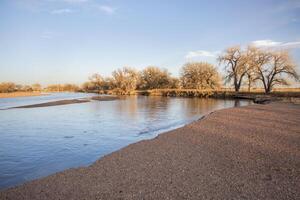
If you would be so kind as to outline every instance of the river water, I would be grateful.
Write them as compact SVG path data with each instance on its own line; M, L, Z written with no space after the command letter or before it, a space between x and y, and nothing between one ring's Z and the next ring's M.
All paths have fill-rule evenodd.
M16 109L4 109L6 108L66 99L82 98L96 95L76 93L55 93L45 96L10 98L0 99L0 120L0 189L13 186L69 168L87 166L103 156L137 141L153 138L163 132L177 128L198 119L202 116L219 109L252 104L250 101L213 99L156 97L136 96L126 97L122 100L108 101L94 101L85 103L48 107Z

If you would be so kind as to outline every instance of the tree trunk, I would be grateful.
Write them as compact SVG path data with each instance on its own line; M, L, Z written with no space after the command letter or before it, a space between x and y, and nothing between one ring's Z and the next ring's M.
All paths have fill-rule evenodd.
M248 81L248 92L250 92L251 88L251 81Z
M268 94L271 92L271 86L268 85L265 89L265 93Z
M236 78L234 78L234 80L235 92L239 92L239 86Z
M239 88L238 85L235 85L235 92L239 92Z

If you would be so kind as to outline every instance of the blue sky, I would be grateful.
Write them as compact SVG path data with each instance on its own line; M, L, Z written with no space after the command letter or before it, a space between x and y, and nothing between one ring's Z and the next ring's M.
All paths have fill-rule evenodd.
M225 48L236 45L246 45L252 43L260 46L289 48L296 64L300 64L300 0L268 0L234 1L226 0L222 1L204 0L153 0L149 1L143 0L0 0L0 81L12 81L23 84L29 84L37 82L44 84L57 83L83 83L91 73L97 72L105 76L109 75L114 69L126 66L142 69L151 65L167 68L173 75L177 76L180 68L186 61L206 61L216 64L216 56Z

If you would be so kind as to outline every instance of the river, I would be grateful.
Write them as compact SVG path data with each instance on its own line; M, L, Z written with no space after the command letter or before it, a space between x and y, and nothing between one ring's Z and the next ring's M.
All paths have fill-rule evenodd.
M0 99L0 120L0 189L10 187L66 169L89 165L101 157L137 141L153 138L163 132L177 128L198 119L202 116L216 110L231 107L249 105L251 101L214 99L182 98L131 96L120 100L110 101L93 101L85 103L40 108L6 109L6 108L66 99L83 98L93 94L69 93L54 93L44 96L9 98Z

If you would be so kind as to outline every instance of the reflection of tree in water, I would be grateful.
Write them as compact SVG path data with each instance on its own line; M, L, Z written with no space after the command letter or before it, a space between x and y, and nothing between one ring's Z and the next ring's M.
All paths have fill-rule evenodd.
M116 109L115 107L117 113L122 114L128 115L129 119L135 119L137 118L138 110L138 97L136 96L129 96L117 101L116 102Z
M170 98L163 97L159 96L149 96L151 97L146 97L145 101L143 101L143 109L145 109L145 113L147 118L155 120L160 119L162 114L163 115L165 114L169 111L167 110L172 108L169 106Z
M196 115L194 114L208 114L212 109L216 109L220 104L221 102L215 99L203 98L191 98L181 102L182 103L183 111L187 117L192 117Z
M156 96L128 96L120 100L110 102L104 105L100 103L100 104L92 109L99 110L105 110L111 112L111 114L117 114L121 119L135 124L142 123L146 123L146 126L155 126L161 123L171 123L175 121L179 121L194 118L192 119L198 118L209 113L213 110L236 106L241 106L241 102L238 100L210 99L211 98L175 98Z
M240 107L241 105L241 104L240 100L235 100L234 103L234 107Z
M156 96L151 97L145 96L129 96L122 100L116 101L115 110L118 113L125 115L127 115L129 119L140 120L141 120L141 118L155 119L159 119L162 114L167 110L169 106L168 107L169 98L162 97Z

